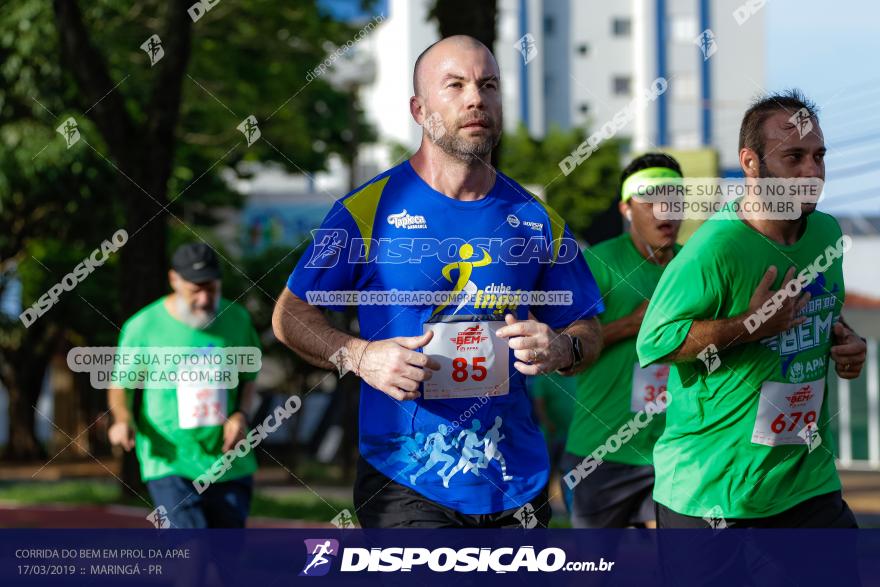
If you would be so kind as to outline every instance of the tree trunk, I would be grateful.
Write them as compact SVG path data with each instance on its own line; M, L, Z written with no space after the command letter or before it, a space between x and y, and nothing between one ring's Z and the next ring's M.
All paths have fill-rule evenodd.
M4 453L4 460L23 461L45 459L46 451L39 443L36 437L35 426L35 411L33 407L39 396L39 387L20 383L16 381L7 387L9 398L9 440Z
M149 303L154 301L168 291L167 226L168 212L161 209L167 202L165 183L161 188L161 192L156 190L156 182L139 183L152 197L148 196L125 178L121 178L121 182L129 185L120 185L120 193L126 202L126 230L130 239L120 251L119 291L122 295L121 303L122 321L126 320ZM167 178L167 174L161 174Z
M0 379L7 390L9 401L9 441L4 452L4 459L22 461L46 458L45 448L39 444L36 435L36 414L35 407L39 399L50 356L51 342L55 335L54 329L47 332L46 327L39 321L23 332L21 343L17 350L8 353L4 352L0 366ZM44 414L48 418L52 419L52 414Z
M480 41L494 52L494 47L496 36L497 0L435 0L435 3L429 14L429 18L437 21L439 30L442 37L461 34L472 36Z
M63 61L72 72L79 88L82 101L103 137L119 174L116 193L121 199L129 240L120 252L120 287L122 319L126 319L167 291L167 190L174 157L175 132L180 110L183 80L190 57L192 21L187 12L191 0L171 0L165 6L166 11L161 35L166 55L158 64L144 123L137 125L127 110L122 90L106 91L114 86L104 57L94 45L75 0L54 0L53 5ZM123 484L135 489L142 487L133 453L127 453L123 459L121 475Z

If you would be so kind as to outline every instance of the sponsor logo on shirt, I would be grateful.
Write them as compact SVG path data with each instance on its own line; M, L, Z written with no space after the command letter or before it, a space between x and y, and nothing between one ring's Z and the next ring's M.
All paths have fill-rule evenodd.
M397 228L404 228L409 230L414 229L427 229L427 223L425 217L422 215L410 215L405 208L402 212L389 215L387 218L387 222Z
M805 385L793 394L786 397L791 407L798 407L804 405L812 398L814 394L810 385Z
M507 222L511 227L516 228L521 224L531 229L539 232L543 230L543 224L538 222L530 221L521 221L515 214L511 214L507 216Z
M460 260L444 266L441 272L445 279L454 284L452 292L459 295L461 300L452 314L458 313L467 303L473 303L475 308L492 310L493 314L501 315L508 309L513 310L518 306L519 290L512 291L510 287L501 283L497 285L493 283L485 288L479 288L471 278L474 269L489 265L494 261L485 249L478 249L482 255L482 259L477 260L479 255L472 245L466 244L459 249ZM450 304L445 303L437 306L432 314L437 314ZM453 272L458 274L453 281Z
M799 383L808 380L812 381L824 375L826 364L826 357L818 357L805 361L796 361L792 362L788 369L788 379L793 383ZM783 376L786 375L784 368L783 370Z
M470 350L474 350L478 349L480 343L488 339L484 332L483 328L479 325L467 328L458 332L456 336L449 340L456 344L456 351Z

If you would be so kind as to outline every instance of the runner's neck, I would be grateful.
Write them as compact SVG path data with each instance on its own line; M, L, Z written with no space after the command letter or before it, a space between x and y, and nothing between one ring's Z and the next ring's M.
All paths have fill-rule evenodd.
M182 322L179 317L176 310L175 305L175 293L171 293L163 299L163 303L166 310L170 315L173 318L178 321Z
M469 163L454 158L433 145L423 144L410 160L410 164L418 176L436 191L456 200L463 201L479 201L490 192L496 181L496 171L488 161L488 155L486 160L478 158Z
M786 246L790 246L796 244L806 231L807 221L807 217L799 218L795 220L783 220L747 219L740 216L740 220L748 226L776 243Z
M806 231L807 221L808 216L802 215L795 219L791 220L777 220L760 218L754 219L748 219L742 216L742 212L737 212L739 219L748 226L773 241L784 246L790 246L795 244ZM750 201L756 204L761 203L758 198L748 195L743 199L743 204Z

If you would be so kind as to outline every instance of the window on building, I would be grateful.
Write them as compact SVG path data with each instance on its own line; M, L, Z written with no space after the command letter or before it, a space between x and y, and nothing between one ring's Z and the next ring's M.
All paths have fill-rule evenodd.
M627 96L631 94L631 77L627 76L614 76L612 80L612 94L619 96Z
M670 21L671 35L674 42L684 44L692 44L699 33L698 22L695 16L688 14L681 14L679 15L670 15Z
M587 103L581 103L578 108L578 110L581 114L585 115L589 113L589 104Z
M624 17L615 17L612 21L612 35L618 37L627 37L631 36L631 19Z
M577 45L576 50L578 54L582 56L586 56L589 50L589 46L586 42L581 44Z
M553 16L545 16L543 20L544 35L553 35L554 31L555 22Z

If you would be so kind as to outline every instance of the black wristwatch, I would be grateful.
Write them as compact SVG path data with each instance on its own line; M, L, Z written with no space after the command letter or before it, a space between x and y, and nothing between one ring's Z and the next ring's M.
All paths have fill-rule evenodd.
M581 338L565 333L565 335L569 337L571 344L572 361L570 365L564 368L559 370L561 372L570 371L583 360L584 356Z

